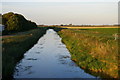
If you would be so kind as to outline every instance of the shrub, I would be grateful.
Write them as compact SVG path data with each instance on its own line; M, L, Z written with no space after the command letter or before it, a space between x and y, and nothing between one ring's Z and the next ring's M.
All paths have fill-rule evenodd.
M29 21L24 18L25 17L19 14L15 14L11 12L7 13L3 15L2 16L2 24L5 25L5 32L14 32L25 31L31 29L33 29L37 27L36 23Z

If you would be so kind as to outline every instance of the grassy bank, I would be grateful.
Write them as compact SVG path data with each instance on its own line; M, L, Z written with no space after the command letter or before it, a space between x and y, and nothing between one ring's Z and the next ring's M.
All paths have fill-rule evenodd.
M14 69L16 65L16 63L22 59L25 52L31 48L38 40L44 33L45 35L46 29L47 28L38 28L36 29L35 29L24 32L17 33L9 35L3 36L2 41L2 45L3 43L2 47L3 51L2 52L2 57L3 55L2 59L3 57L2 63L3 61L2 70L2 74L3 78L8 78L8 79L12 78L12 75L14 71Z
M103 78L116 78L120 77L118 75L118 55L119 57L118 50L118 40L115 40L115 38L114 33L115 35L118 31L118 29L117 28L113 29L107 28L102 28L100 29L64 29L58 32L61 37L62 37L62 41L65 43L71 54L71 56L72 60L76 62L77 64L78 65L86 71L95 75L98 76L98 75L102 77Z

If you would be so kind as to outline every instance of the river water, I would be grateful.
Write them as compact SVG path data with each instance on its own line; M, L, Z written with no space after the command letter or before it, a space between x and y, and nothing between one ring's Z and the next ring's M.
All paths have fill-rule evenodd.
M71 58L70 54L65 45L61 42L61 38L59 36L53 29L49 29L44 36L40 38L37 44L36 44L29 50L24 54L24 58L18 63L15 69L14 76L14 78L94 78L96 77L85 72L74 63L71 59Z

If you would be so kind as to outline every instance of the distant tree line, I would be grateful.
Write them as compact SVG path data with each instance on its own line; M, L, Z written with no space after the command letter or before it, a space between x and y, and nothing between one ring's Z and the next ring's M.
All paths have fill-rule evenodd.
M73 24L61 24L60 26L67 26L67 27L71 27L72 26L72 27L104 27L104 26L120 26L120 24L113 24L113 25L109 25L109 24L108 25L105 25L103 24L103 25L101 24L101 25L91 25L91 24L83 24L83 25L73 25ZM59 26L59 25L58 26Z
M16 14L12 12L8 12L10 13L3 14L2 17L2 25L6 26L4 28L3 34L6 33L4 34L11 32L17 32L24 31L32 29L37 28L37 27L36 23L30 21L25 19L24 16L23 16L20 14Z

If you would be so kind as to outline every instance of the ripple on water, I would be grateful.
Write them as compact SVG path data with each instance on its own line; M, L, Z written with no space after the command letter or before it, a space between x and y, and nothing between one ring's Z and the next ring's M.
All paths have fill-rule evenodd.
M25 66L24 71L27 71L33 67L31 66Z
M70 58L70 56L66 55L59 55L59 59L68 58Z
M35 52L36 54L40 54L42 52Z
M43 43L39 44L37 45L43 45Z
M35 58L28 58L25 60L38 60Z
M58 48L67 48L64 46L58 46Z

